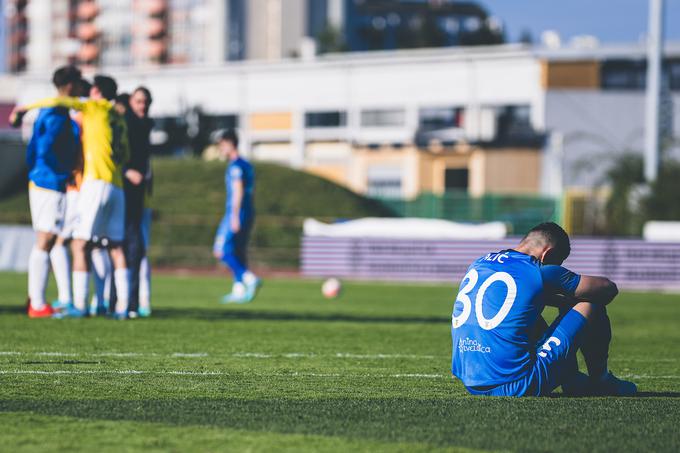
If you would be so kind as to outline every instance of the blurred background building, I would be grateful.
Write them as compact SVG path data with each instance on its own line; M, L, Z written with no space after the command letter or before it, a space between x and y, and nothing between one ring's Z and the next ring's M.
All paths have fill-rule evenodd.
M5 26L8 30L8 67L11 72L38 71L68 62L97 67L142 66L153 64L210 64L236 60L273 60L325 52L375 50L501 43L503 39L501 23L476 3L454 1L344 0L4 0Z
M647 60L645 43L601 44L594 36L579 36L564 44L557 32L544 32L540 39L507 44L503 21L476 1L428 0L0 0L4 13L4 69L14 75L2 77L0 110L53 93L48 76L57 65L74 62L90 73L103 70L115 76L126 91L143 82L155 93L152 113L157 123L152 137L158 154L202 154L209 145L209 134L217 128L238 127L246 154L257 160L274 162L317 174L368 196L392 199L413 199L422 195L464 194L471 197L503 195L559 198L600 188L613 162L626 153L642 155ZM666 155L680 155L675 133L680 126L680 44L667 43L663 59L662 130Z

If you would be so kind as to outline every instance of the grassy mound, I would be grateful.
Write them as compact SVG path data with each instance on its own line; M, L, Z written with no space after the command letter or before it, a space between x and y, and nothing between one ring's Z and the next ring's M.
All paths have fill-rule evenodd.
M391 211L380 203L363 197L324 179L274 164L258 163L256 167L256 224L251 242L253 263L258 266L293 267L298 265L301 229L304 218L313 217L328 221L339 219L391 215ZM150 254L155 264L167 266L211 266L214 262L211 253L215 230L224 212L225 193L224 184L225 163L207 162L190 159L155 159L153 165L155 175L152 204L154 216ZM0 201L0 223L30 223L27 194L23 191Z

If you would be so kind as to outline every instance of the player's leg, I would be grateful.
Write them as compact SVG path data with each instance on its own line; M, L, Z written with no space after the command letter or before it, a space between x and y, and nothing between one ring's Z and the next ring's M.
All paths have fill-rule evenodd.
M70 305L72 301L71 282L70 260L66 244L67 239L62 235L56 238L55 244L50 252L50 259L57 286L58 294L57 300L53 304L53 308L64 308Z
M90 304L90 315L107 314L110 303L112 272L112 266L108 250L104 247L98 246L93 248L90 254L95 291Z
M144 242L142 236L142 225L144 193L144 187L135 186L127 184L124 191L125 197L125 234L123 245L129 277L129 307L128 312L130 317L139 317L139 278L141 261L144 254Z
M141 228L144 247L144 255L140 263L139 282L139 312L140 316L145 317L150 316L151 312L151 270L148 258L148 249L150 242L150 233L152 212L150 208L145 208L144 211L142 221L142 228Z
M114 275L113 282L115 287L117 299L114 312L114 318L119 319L126 319L128 314L130 290L129 287L129 276L125 254L122 244L125 236L125 198L123 189L107 183L107 200L105 213L107 218L104 236L110 239L111 246L109 250L114 271Z
M127 266L129 270L129 314L133 317L138 315L139 309L139 280L141 261L144 254L144 247L139 223L135 222L131 222L126 225L125 239L124 244L124 252Z
M85 316L87 312L87 302L89 290L89 277L90 263L89 256L94 245L92 241L101 229L102 215L103 182L98 180L86 180L82 184L78 199L78 222L74 230L72 244L73 270L72 274L73 286L73 309L71 315L76 316Z
M53 304L53 308L62 309L66 308L72 304L71 275L71 262L68 249L74 230L78 220L78 190L67 190L65 196L65 206L63 227L50 253L50 258L57 285L58 293L58 298Z
M50 317L53 313L52 308L46 304L45 295L49 272L49 253L63 224L64 206L63 194L55 191L32 187L29 191L29 202L33 228L36 233L36 241L29 257L28 270L28 287L29 301L28 313L30 317Z
M255 298L257 291L261 285L261 281L248 267L248 260L247 251L252 225L252 221L245 221L243 230L237 235L235 246L235 254L238 260L242 263L244 270L242 277L243 283L246 289L246 294L245 298L249 301L251 301Z
M240 303L246 301L246 288L243 282L243 275L246 269L237 255L237 245L238 239L237 234L228 232L224 241L222 252L222 261L231 271L233 278L233 284L231 293L225 296L222 300L223 303Z
M584 346L593 335L597 338L601 338L601 334L594 332L601 328L603 307L598 305L586 302L579 302L574 305L572 309L568 310L553 323L547 331L543 341L538 344L535 362L527 392L535 396L546 395L559 386L575 387L574 379L578 379L579 375L574 375L574 363L576 351ZM607 388L608 393L597 390L596 394L621 395L627 395L635 393L634 384L619 380L608 374L608 380L602 382L611 383ZM579 392L571 393L580 395L591 394L597 389L593 387L593 379L586 382L580 380L581 388ZM591 360L597 358L593 356Z
M637 386L632 382L622 380L613 375L608 369L608 361L609 347L612 336L611 324L605 306L592 304L588 318L588 326L581 347L581 351L584 357L590 378L589 383L589 394L607 396L625 396L634 395L637 391Z

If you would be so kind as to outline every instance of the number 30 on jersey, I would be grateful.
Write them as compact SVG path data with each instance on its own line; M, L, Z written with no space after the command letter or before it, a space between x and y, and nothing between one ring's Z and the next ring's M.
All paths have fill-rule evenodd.
M505 318L514 304L517 294L517 288L516 283L510 274L503 272L495 272L484 281L479 288L475 300L475 313L477 321L480 327L486 330L491 330L498 326ZM461 288L456 298L456 302L460 302L464 307L458 316L452 315L452 327L457 328L461 326L466 322L470 315L472 310L472 301L469 295L476 286L479 279L479 274L475 269L471 269L465 276L463 281L467 280L467 284ZM485 318L483 311L484 296L489 287L496 282L503 282L507 287L507 292L503 304L495 316L489 319Z

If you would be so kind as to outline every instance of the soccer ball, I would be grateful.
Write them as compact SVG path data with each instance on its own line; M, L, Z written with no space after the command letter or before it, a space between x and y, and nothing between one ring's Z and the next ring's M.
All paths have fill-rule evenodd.
M323 284L321 289L322 293L325 298L330 299L337 298L340 294L342 289L342 285L339 279L335 278L330 278L325 280Z

